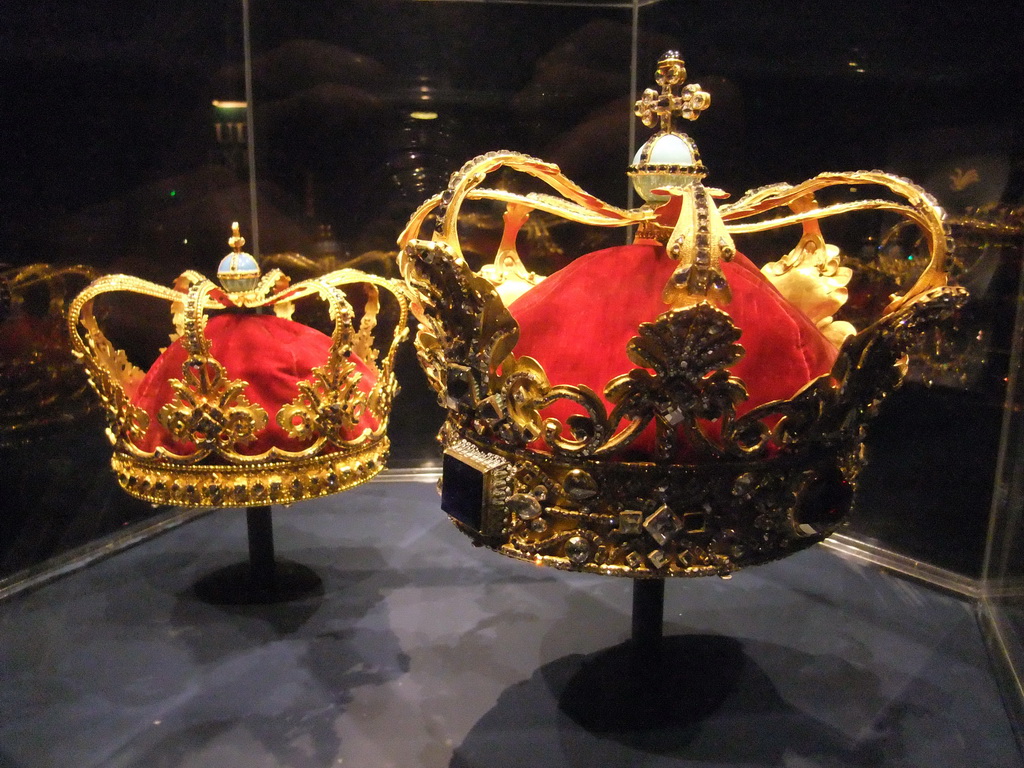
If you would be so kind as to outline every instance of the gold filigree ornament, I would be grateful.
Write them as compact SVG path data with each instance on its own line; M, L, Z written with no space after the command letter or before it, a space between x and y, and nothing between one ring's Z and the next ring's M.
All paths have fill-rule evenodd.
M236 226L230 242L234 250L222 262L218 273L223 289L194 271L185 272L171 289L123 274L98 278L75 298L68 314L72 345L108 415L108 436L114 448L112 466L123 489L149 502L198 507L243 506L289 503L345 490L373 478L385 466L389 445L386 428L398 385L394 375L395 352L407 333L408 304L402 283L345 268L294 285L276 268L261 277L254 257L241 251L243 241ZM167 301L174 326L171 343L145 375L109 342L93 313L96 298L120 291ZM315 314L317 299L325 305L333 327L329 336L291 318L298 307ZM247 371L247 380L231 373L233 368Z
M800 551L833 533L844 521L862 465L865 424L904 376L907 350L921 334L955 312L967 297L964 289L947 285L946 263L949 247L943 212L933 198L910 181L879 171L825 173L797 185L779 184L750 191L731 204L716 206L720 193L701 184L706 171L691 139L673 128L673 117L695 119L711 100L697 85L682 87L686 69L673 52L659 64L659 90L645 92L636 113L660 129L639 151L629 173L646 204L628 211L600 201L563 176L555 165L514 152L491 152L471 160L452 176L448 188L419 207L400 238L399 264L421 325L415 343L420 361L448 416L439 436L445 450L441 506L473 541L512 557L564 569L643 578L722 574ZM518 350L524 330L512 313L523 311L500 290L510 274L528 281L550 301L556 277L531 274L514 255L515 234L530 210L600 227L638 226L637 238L673 261L659 290L661 310L638 326L623 351L633 367L596 388L573 381L553 381L541 361ZM786 398L750 404L749 377L772 375L772 358L752 356L730 306L738 287L725 276L739 258L732 236L790 226L804 230L797 246L751 278L779 301L774 285L819 341L835 361ZM880 316L860 331L836 321L850 276L836 248L825 242L818 223L833 216L866 210L894 212L919 227L930 259L914 286L891 299ZM474 271L463 256L459 238L460 210L468 200L493 201L509 209L497 261L511 268ZM555 194L519 194L483 186L488 175L502 168L546 182ZM814 194L831 187L882 188L885 197L819 205ZM764 361L744 381L731 370L746 357ZM615 353L589 340L582 358ZM633 278L623 275L616 290L626 290ZM565 312L593 313L583 305Z

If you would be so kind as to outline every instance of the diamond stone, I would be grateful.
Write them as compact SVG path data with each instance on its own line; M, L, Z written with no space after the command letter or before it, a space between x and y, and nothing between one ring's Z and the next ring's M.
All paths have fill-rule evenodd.
M648 554L648 558L655 567L659 569L663 568L669 562L670 558L665 552L660 549L656 549Z
M679 519L667 505L663 505L644 521L644 527L655 541L660 545L664 546L681 529L682 525Z
M512 511L519 519L528 521L535 519L541 515L542 511L542 507L537 498L528 494L518 493L509 497L507 504L508 509Z
M705 512L700 512L691 512L682 514L682 524L683 528L686 533L701 533L706 531L706 517Z
M449 367L446 381L447 399L447 404L450 409L457 409L460 405L467 406L472 406L476 400L476 390L475 383L471 369L466 366L454 364Z
M564 487L569 498L575 501L585 501L597 495L598 491L598 487L596 482L590 474L580 469L573 469L567 475L564 482Z
M642 567L645 561L642 555L634 551L628 554L625 559L629 566L634 569L638 569Z
M641 533L641 526L643 517L642 512L629 510L625 510L619 514L618 523L618 533L635 535Z
M577 565L581 565L587 561L591 555L592 549L591 543L585 538L578 536L573 536L565 543L565 555L571 562Z

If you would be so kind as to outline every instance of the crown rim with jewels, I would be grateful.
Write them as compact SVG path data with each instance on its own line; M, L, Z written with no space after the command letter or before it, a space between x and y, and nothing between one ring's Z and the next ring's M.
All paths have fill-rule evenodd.
M406 335L408 303L401 283L347 268L292 285L279 269L238 282L237 268L223 280L223 289L195 271L186 271L170 289L126 274L98 278L75 298L67 315L72 345L108 415L107 435L113 446L111 465L122 488L131 495L153 503L195 507L243 507L276 503L285 504L339 492L370 480L384 468L390 446L386 431L392 402L398 390L394 369L396 351ZM324 358L304 377L290 383L296 395L272 412L249 396L250 382L232 377L226 365L216 358L208 331L212 313L286 322L311 333L312 329L291 319L297 301L316 298L325 303L334 326ZM148 446L146 437L154 418L133 399L144 376L105 336L94 314L94 300L106 294L125 292L168 301L184 361L178 378L168 380L175 395L158 409L155 421L175 442ZM382 291L392 296L398 310L387 348L377 349L375 341ZM365 292L365 303L359 323L345 290L358 286ZM230 243L235 250L221 264L237 264L242 243L236 224ZM275 444L269 429L280 429L289 444ZM366 382L357 361L373 374ZM246 450L251 445L267 445L264 450ZM242 270L251 273L255 259Z
M441 508L476 542L511 557L563 569L642 578L722 574L782 557L817 543L835 531L849 509L860 468L865 424L904 375L903 356L920 331L953 313L967 297L964 289L946 286L945 262L949 248L941 209L929 195L909 181L878 171L823 174L796 186L781 184L755 190L717 210L708 191L689 173L639 210L624 210L601 202L564 177L555 165L514 152L491 152L468 161L451 179L447 190L422 204L400 237L399 266L412 294L420 328L415 343L420 362L448 417L439 436L445 450ZM842 278L838 259L819 233L818 220L856 210L893 210L921 226L931 259L916 283L887 307L881 318L857 334L824 317L818 327L836 326L838 353L830 372L812 379L789 399L767 402L740 416L735 406L746 397L745 384L728 370L741 355L740 330L721 307L731 300L721 264L735 255L730 235L801 224L804 234L793 252L762 270L771 279L805 268L821 280ZM590 387L551 382L539 360L514 353L522 331L509 309L512 299L545 279L525 269L515 250L516 233L533 210L603 227L638 225L640 237L655 239L678 264L664 290L665 312L639 327L627 350L635 369L606 383L602 397ZM458 231L459 212L466 200L489 200L506 204L505 229L494 263L474 272L462 255ZM560 195L517 194L481 186L488 174L501 168L522 172L544 181ZM819 207L813 193L828 187L877 185L903 200L862 200ZM656 436L652 454L639 461L628 458L628 451L653 423ZM583 413L563 420L543 412L558 401L569 401ZM793 212L775 219L758 218L782 206ZM419 235L432 214L436 220L432 238ZM679 458L681 438L696 458Z

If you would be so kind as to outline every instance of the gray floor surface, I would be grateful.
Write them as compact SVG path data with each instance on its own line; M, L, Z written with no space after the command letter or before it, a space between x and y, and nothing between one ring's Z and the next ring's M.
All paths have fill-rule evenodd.
M215 606L196 599L191 586L211 571L245 558L245 512L221 510L43 587L0 604L0 765L4 768L146 768L518 767L719 766L974 768L1023 766L970 604L818 548L723 579L668 582L665 657L633 677L623 674L620 651L630 629L630 581L552 571L475 548L445 519L431 484L376 482L338 496L274 511L278 556L312 566L324 581L324 594L287 604L250 607Z

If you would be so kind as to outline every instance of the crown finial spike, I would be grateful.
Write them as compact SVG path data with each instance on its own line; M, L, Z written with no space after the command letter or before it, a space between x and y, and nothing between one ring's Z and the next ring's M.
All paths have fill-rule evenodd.
M236 254L241 254L241 250L245 243L245 239L241 236L239 223L237 221L231 223L232 235L228 240L229 245Z
M672 132L672 119L677 116L692 121L697 119L702 111L710 106L710 94L702 90L698 84L692 84L682 87L686 79L685 63L677 51L670 51L664 53L659 61L655 81L661 88L660 92L652 88L646 89L641 98L636 102L635 113L647 127L653 127L657 121L661 132ZM682 89L677 93L676 88Z

